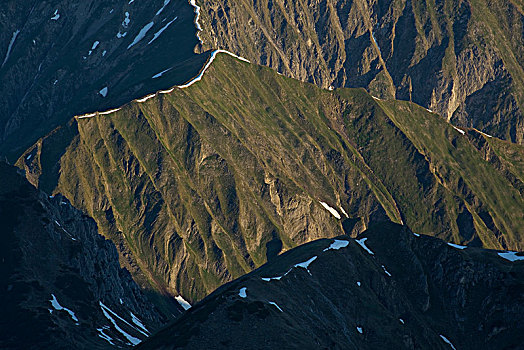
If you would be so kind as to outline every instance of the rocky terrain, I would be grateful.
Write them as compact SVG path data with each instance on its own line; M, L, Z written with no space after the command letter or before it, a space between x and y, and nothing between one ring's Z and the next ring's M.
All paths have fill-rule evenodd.
M524 340L524 255L524 228L524 0L328 1L135 0L26 2L8 0L0 8L0 159L0 202L2 266L0 349L88 349L127 348L140 344L144 348L197 348L520 349Z
M364 87L372 94L378 97L412 101L434 111L457 126L472 127L501 138L522 144L524 140L524 2L520 0L497 1L479 0L397 1L351 0L292 0L231 1L216 0L198 1L201 7L200 24L204 49L226 49L261 64L269 66L288 76L314 83L322 87Z
M181 310L174 302L155 293L141 290L132 279L130 274L119 266L118 255L114 245L99 235L94 221L72 207L66 199L61 196L50 198L30 185L24 177L18 174L15 167L0 162L0 215L2 226L0 233L1 276L0 303L2 314L0 321L0 349L87 349L126 348L143 340ZM151 300L160 306L154 306Z
M0 118L0 155L7 156L12 160L38 139L60 125L64 124L76 114L117 107L133 99L177 82L182 83L198 73L205 59L193 54L193 49L197 42L193 8L185 1L156 0L152 1L75 1L63 0L50 2L9 0L3 2L0 12L0 104L2 111Z
M522 146L492 138L475 130L455 128L437 115L410 102L380 100L359 89L326 90L282 76L267 68L248 63L224 53L213 53L204 73L196 83L168 90L136 100L117 110L80 116L37 142L17 161L32 183L48 193L61 193L96 221L102 234L114 241L121 255L121 261L141 284L175 296L180 294L191 302L197 301L225 282L249 272L281 252L315 239L338 235L341 229L352 235L362 232L371 222L390 220L407 225L416 232L436 236L451 242L491 248L521 250L524 243Z
M391 223L382 223L373 226L355 239L345 236L314 241L286 252L253 272L221 287L192 308L176 321L141 344L138 349L421 349L522 349L524 338L524 257L511 252L499 252L450 244L434 238L413 233L405 227Z

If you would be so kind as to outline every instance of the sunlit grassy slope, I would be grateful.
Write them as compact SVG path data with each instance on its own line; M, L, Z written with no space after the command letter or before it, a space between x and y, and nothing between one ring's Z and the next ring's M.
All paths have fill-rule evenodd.
M96 220L102 233L115 242L121 253L122 261L138 279L170 294L182 293L187 300L200 299L223 283L251 271L279 252L318 238L361 232L372 222L388 220L408 225L414 232L437 236L449 241L492 248L524 249L524 217L522 147L487 138L473 130L462 134L438 116L412 103L376 100L362 89L325 90L279 75L270 69L240 61L226 54L219 54L200 81L187 88L157 95L144 102L133 101L114 113L76 120L42 139L21 157L18 164L26 169L32 182L49 191L62 193ZM321 206L320 201L325 202L340 214L340 221Z

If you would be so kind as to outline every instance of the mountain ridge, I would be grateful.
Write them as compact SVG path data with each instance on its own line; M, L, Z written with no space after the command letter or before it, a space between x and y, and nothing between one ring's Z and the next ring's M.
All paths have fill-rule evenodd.
M487 247L516 249L521 245L522 172L518 159L508 158L503 154L522 154L520 146L499 141L471 130L456 130L437 115L408 102L379 100L358 89L323 90L279 75L269 69L249 64L219 53L198 82L186 88L158 94L128 104L118 111L96 117L72 120L68 128L71 136L64 142L63 128L41 140L20 158L17 165L25 170L31 182L50 193L62 193L96 220L104 235L112 239L120 250L121 262L135 274L145 273L141 283L151 283L175 296L179 294L191 302L198 300L224 282L239 276L262 264L274 254L323 235L341 226L349 233L358 234L372 221L388 219L406 223L418 232L436 235L454 242ZM473 143L486 142L481 150L498 149L490 155L491 164ZM340 221L324 208L324 204L339 213Z
M522 348L522 330L524 326L520 313L524 305L522 297L524 256L509 260L503 253L445 243L432 237L417 234L400 225L385 222L375 224L354 239L345 235L310 242L290 250L250 273L222 286L201 301L179 318L140 345L138 349L206 348L229 349L255 348L310 349L381 349L385 348L410 349L478 349Z

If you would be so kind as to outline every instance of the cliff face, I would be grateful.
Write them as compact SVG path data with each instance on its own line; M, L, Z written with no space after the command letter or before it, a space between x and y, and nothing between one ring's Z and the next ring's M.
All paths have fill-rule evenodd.
M183 1L93 1L77 1L63 0L50 2L4 0L0 9L0 102L2 112L0 119L0 154L14 159L39 138L70 119L75 114L116 107L164 86L162 80L166 78L173 82L183 82L196 74L203 63L193 53L193 48L197 43L192 6ZM160 77L152 78L166 70Z
M163 313L153 305L132 279L130 274L119 266L117 252L113 244L99 235L94 221L72 207L62 195L49 198L43 193L37 190L16 172L17 168L0 163L0 217L2 221L0 252L2 261L1 268L0 304L2 311L0 330L0 348L5 349L92 349L124 347L141 341L166 322L169 308L165 309ZM172 313L179 314L173 305Z
M412 101L435 111L457 126L473 127L501 138L519 143L524 143L524 4L521 0L502 1L470 0L415 1L405 0L392 1L350 0L236 1L197 1L202 8L200 22L204 49L223 48L239 54L255 62L272 67L286 75L324 87L364 87L374 96Z
M429 349L521 349L524 338L524 324L522 317L524 306L524 256L502 253L475 248L449 245L437 239L412 233L403 226L388 223L373 226L355 240L346 236L315 241L293 249L251 273L225 285L207 297L172 324L157 333L141 345L138 349L198 349L203 348L226 349Z
M269 69L240 61L225 54L217 54L200 81L186 88L176 88L132 102L115 111L77 118L39 141L20 158L17 165L25 170L31 182L50 193L61 193L96 220L102 233L116 243L122 262L140 282L175 295L180 293L190 301L199 300L224 282L241 276L283 251L312 240L337 234L342 229L348 234L358 234L373 222L388 220L404 223L415 231L474 246L523 249L523 196L522 147L485 136L474 130L457 130L437 115L409 102L377 100L361 89L322 90L314 86L281 76ZM488 157L485 151L488 147L494 150Z

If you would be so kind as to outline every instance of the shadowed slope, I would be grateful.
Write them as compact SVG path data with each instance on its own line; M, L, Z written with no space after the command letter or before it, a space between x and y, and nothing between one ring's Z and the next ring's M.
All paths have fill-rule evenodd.
M345 235L332 240L322 239L301 246L289 251L249 274L223 286L196 305L177 320L140 345L137 349L249 349L456 349L520 349L524 340L522 313L524 309L524 261L509 261L496 252L475 248L449 245L435 238L413 234L406 228L389 222L373 226L354 240Z

